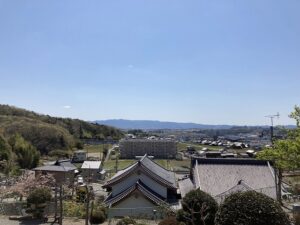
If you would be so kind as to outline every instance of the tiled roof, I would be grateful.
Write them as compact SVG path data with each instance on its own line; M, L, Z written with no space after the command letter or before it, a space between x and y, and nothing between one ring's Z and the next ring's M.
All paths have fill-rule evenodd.
M190 178L188 178L178 181L178 185L181 193L182 198L183 197L189 192L194 189L194 185L191 180Z
M174 185L176 185L175 175L174 172L167 170L162 167L147 157L147 155L145 155L140 161L142 165L143 166L148 169L153 173L160 176L163 179Z
M77 167L73 165L70 161L71 160L58 160L53 164L51 164L35 168L32 170L41 171L50 171L63 172L72 171L77 169Z
M49 165L48 166L44 166L35 168L32 170L39 171L46 171L61 172L66 172L76 170L73 168L65 167L61 166Z
M165 169L148 158L145 154L140 160L128 167L123 170L120 171L113 176L103 187L107 187L116 182L120 181L121 179L125 178L138 168L139 168L149 175L151 177L157 181L166 185L172 188L176 189L176 184L175 173Z
M137 181L136 183L121 193L113 197L111 195L103 202L107 205L113 205L126 198L132 193L136 190L137 190L144 196L154 203L158 205L163 202L164 202L165 199L161 196L160 196L144 185L141 181Z
M275 199L276 197L276 190L275 185L274 172L273 168L269 165L267 161L250 160L236 159L201 159L195 161L193 168L193 173L194 183L196 187L212 195L213 196L217 196L223 193L228 191L237 185L241 180L254 190L261 192L264 192L261 190L268 190L264 193Z

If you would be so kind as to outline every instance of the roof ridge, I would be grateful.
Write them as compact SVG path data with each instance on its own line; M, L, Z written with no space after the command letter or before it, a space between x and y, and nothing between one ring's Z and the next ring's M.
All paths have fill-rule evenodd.
M154 164L158 166L164 170L168 172L172 172L172 171L165 168L159 164L157 163L153 160L152 160L148 157L146 158L150 160L148 161L150 161Z
M138 161L142 162L145 158L148 158L147 153Z

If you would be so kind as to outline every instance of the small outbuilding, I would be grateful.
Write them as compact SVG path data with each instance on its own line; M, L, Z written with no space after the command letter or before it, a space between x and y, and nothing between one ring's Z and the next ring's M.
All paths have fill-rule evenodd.
M84 161L81 168L82 174L82 175L86 181L95 181L101 178L101 161Z

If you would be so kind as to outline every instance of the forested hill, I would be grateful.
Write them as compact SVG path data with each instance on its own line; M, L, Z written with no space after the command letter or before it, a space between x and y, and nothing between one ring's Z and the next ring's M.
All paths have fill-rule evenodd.
M0 135L2 134L7 140L14 135L19 134L27 141L28 141L42 153L47 153L52 150L63 149L70 149L80 142L80 139L88 139L92 138L97 139L104 139L108 138L117 139L121 138L123 134L120 130L104 125L93 124L82 120L76 119L52 117L48 115L44 115L23 109L7 105L0 105Z

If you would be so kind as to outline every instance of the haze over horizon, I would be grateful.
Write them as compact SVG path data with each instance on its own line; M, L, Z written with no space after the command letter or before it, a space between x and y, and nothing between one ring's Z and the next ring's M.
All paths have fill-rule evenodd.
M202 124L255 125L269 125L270 121L265 115L280 113L280 118L274 120L275 125L287 125L296 123L287 116L300 101L299 89L300 77L299 61L300 57L300 2L295 0L288 1L272 0L249 0L241 2L235 0L221 1L196 0L180 1L163 1L159 0L147 1L134 0L130 1L92 1L86 2L74 0L50 1L32 1L0 0L0 92L0 104L8 104L49 115L84 119L89 121L109 119L154 120L176 122L190 122Z

